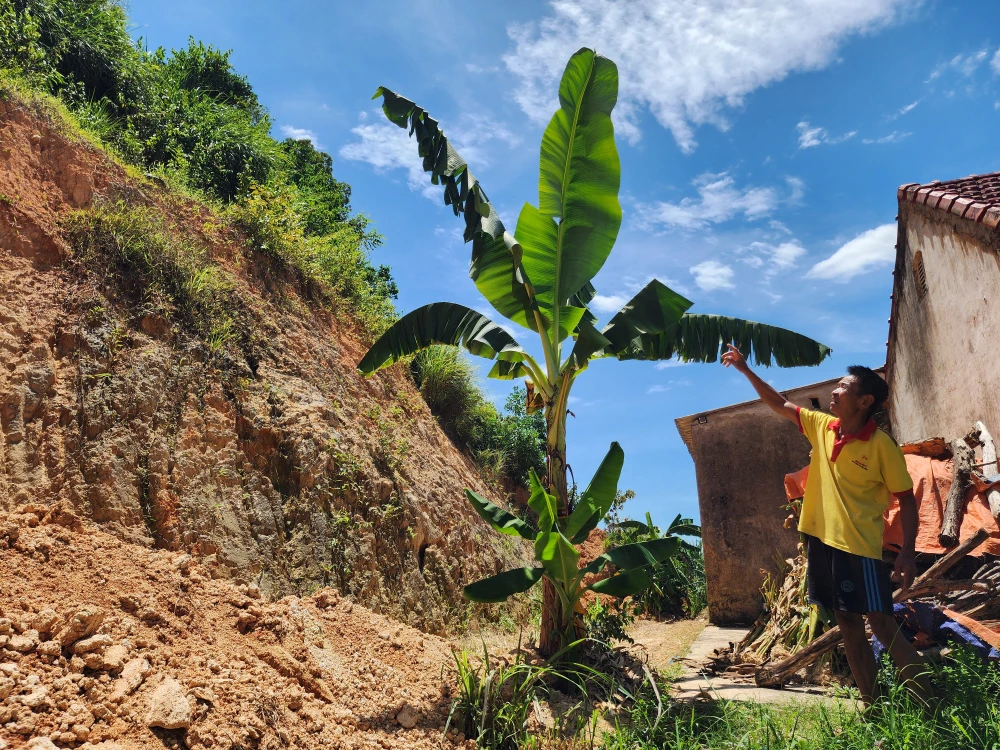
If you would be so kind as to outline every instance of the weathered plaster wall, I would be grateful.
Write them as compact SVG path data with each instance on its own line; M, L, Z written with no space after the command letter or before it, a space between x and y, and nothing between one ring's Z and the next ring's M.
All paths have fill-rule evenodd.
M761 611L761 570L777 571L776 560L796 555L798 533L783 528L785 496L783 479L786 474L801 469L809 462L810 445L794 424L778 416L758 400L701 415L707 422L698 424L699 415L678 419L678 427L684 432L682 420L690 420L690 447L696 470L706 569L710 621L716 624L751 623ZM823 410L827 410L837 379L785 392L788 399L806 408L814 408L810 399L816 397Z
M996 231L946 213L903 201L900 206L902 252L898 255L894 293L897 308L889 358L890 411L895 435L901 443L935 435L951 438L966 434L975 420L982 419L994 435L1000 434L1000 257L1000 237ZM926 278L927 293L919 298L913 272L913 256L921 250Z

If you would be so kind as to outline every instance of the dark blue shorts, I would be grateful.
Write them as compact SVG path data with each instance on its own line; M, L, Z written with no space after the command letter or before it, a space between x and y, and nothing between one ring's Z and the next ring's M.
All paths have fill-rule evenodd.
M831 547L814 537L807 536L807 560L808 598L811 603L833 610L863 614L874 611L892 613L892 593L888 568L882 561L864 557Z

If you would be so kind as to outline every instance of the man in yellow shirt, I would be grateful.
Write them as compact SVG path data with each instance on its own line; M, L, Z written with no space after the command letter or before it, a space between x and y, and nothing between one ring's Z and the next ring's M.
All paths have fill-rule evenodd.
M917 507L902 451L891 437L877 428L871 416L881 409L889 394L885 381L868 367L852 366L832 394L830 410L834 416L802 408L790 402L750 370L741 352L731 345L721 361L745 375L764 403L777 413L795 423L813 447L798 531L807 535L808 589L810 602L832 609L844 638L845 649L853 675L866 705L876 698L877 665L865 634L865 617L874 635L888 648L904 679L918 696L928 700L931 692L921 657L901 633L892 614L892 595L888 571L882 560L884 523L883 516L891 495L899 500L904 540L891 577L906 590L915 578L914 550L918 522Z

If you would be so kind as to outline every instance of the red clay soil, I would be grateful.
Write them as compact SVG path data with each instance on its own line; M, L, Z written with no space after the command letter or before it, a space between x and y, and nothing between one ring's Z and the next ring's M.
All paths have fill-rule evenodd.
M119 749L176 747L237 749L250 748L435 748L465 744L443 738L443 728L450 705L449 647L442 639L408 628L325 590L309 598L286 597L269 605L256 588L209 578L208 571L188 555L129 544L85 525L69 511L29 505L24 512L0 516L0 747Z

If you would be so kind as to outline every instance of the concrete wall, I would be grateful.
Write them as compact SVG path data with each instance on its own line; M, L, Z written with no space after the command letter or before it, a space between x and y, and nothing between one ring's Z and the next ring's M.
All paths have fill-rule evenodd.
M896 307L889 356L890 413L895 436L901 443L936 435L954 438L969 432L974 421L981 418L994 436L1000 435L1000 255L1000 238L996 231L946 213L903 201L900 205L901 251L898 256L894 290ZM913 257L920 250L925 270L927 293L919 298L913 271Z
M762 600L759 591L762 581L761 569L777 570L776 559L796 555L797 532L782 528L787 513L780 507L785 504L784 475L808 465L810 445L794 424L778 416L758 400L721 409L701 416L706 422L699 425L697 416L677 420L682 436L685 432L684 419L690 426L690 447L696 470L707 580L710 621L716 624L751 623L761 611ZM803 407L814 408L809 398L816 397L824 411L828 409L831 392L840 378L786 392L786 398Z

